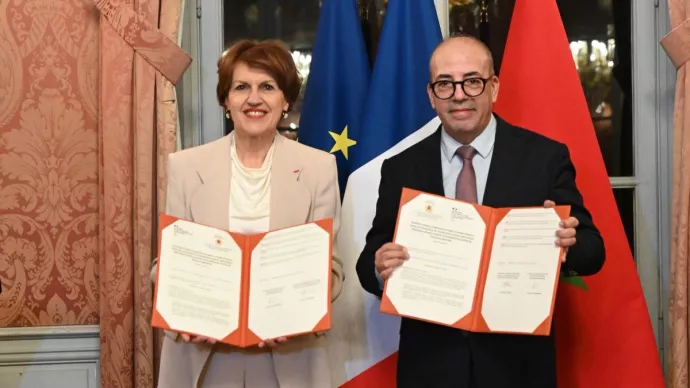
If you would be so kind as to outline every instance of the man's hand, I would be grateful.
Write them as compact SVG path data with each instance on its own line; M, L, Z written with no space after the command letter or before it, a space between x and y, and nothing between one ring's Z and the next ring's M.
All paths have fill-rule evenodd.
M287 337L279 337L281 338L273 339L267 339L263 341L258 344L259 348L267 347L274 348L280 344L284 343L287 341Z
M185 342L200 343L206 342L210 344L215 344L217 340L208 337L200 336L191 336L185 333L181 334L182 337Z
M410 258L406 248L400 245L393 243L386 243L375 252L375 265L376 269L384 281L390 277L394 269L402 264L406 260Z
M559 223L560 227L556 232L556 245L562 247L566 248L566 253L568 248L576 243L576 228L579 224L578 218L573 217L569 217L567 220L563 220ZM546 200L544 203L544 208L551 208L555 206L554 202L550 200ZM565 262L565 254L562 261Z

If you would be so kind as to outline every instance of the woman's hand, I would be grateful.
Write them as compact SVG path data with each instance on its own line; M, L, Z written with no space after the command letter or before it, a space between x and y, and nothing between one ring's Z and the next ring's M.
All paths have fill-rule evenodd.
M287 341L287 337L280 337L276 339L267 339L263 341L258 344L259 348L263 348L267 346L271 348L274 348L281 344L286 342Z
M217 340L208 337L200 336L192 336L183 333L181 335L184 341L187 342L197 343L201 343L205 342L211 344L215 344Z

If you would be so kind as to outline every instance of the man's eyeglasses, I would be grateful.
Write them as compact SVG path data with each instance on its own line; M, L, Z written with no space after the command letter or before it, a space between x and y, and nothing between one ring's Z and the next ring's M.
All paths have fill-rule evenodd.
M482 94L485 89L486 84L489 80L489 78L472 77L474 78L468 78L460 81L444 80L440 80L430 84L430 86L435 96L440 99L449 99L455 95L457 85L460 85L464 94L469 97L476 97Z

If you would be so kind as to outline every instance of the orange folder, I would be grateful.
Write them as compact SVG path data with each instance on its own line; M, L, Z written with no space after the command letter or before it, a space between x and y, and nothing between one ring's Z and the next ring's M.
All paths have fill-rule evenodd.
M249 305L251 257L254 250L264 237L280 230L257 234L247 235L216 229L218 233L224 233L230 235L242 251L241 287L239 323L238 328L223 338L214 338L219 342L243 348L254 346L269 338L261 338L249 329ZM331 276L332 238L333 219L323 219L316 221L283 229L290 229L302 227L313 223L328 233L329 239L328 257L323 258L328 261L328 272L325 276L328 280L328 287L326 303L326 313L316 325L309 331L285 334L285 338L330 330L331 326L331 294L332 280ZM160 268L166 265L166 257L159 256L156 287L154 293L154 301L152 317L152 326L158 328L175 332L198 336L203 334L190 331L178 330L167 322L158 309ZM160 217L158 251L162 253L163 231L180 219L163 213ZM274 316L270 320L280 320L282 316Z
M490 329L481 313L483 298L495 232L497 225L511 210L520 208L493 208L479 204L471 203L484 221L487 229L484 238L478 277L471 312L461 317L451 325L449 325L420 317L406 315L399 313L387 294L388 280L384 284L384 288L380 307L380 311L384 313L401 316L432 323L456 328L472 332L485 332L518 334L517 332L497 331ZM550 313L547 318L531 333L520 332L519 334L546 335L550 334L552 320L561 261L565 254L565 249L561 247L551 301ZM398 215L398 221L403 206L421 194L453 201L460 201L403 187ZM554 209L559 218L563 220L569 218L570 206L556 206ZM398 231L397 224L393 241L395 242Z

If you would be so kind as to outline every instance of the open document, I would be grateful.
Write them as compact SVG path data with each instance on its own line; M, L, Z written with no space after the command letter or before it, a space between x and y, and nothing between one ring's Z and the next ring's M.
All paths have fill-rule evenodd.
M237 234L165 215L160 216L159 259L152 322L152 326L177 332L209 337L234 346L245 347L256 345L263 340L329 330L331 326L331 281L332 219L327 219L256 235Z
M394 242L407 247L410 257L386 282L381 304L381 312L422 320L475 332L494 332L549 335L561 260L566 250L555 245L556 235L561 220L569 216L570 206L523 208L493 208L403 188Z

